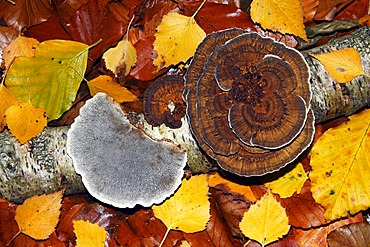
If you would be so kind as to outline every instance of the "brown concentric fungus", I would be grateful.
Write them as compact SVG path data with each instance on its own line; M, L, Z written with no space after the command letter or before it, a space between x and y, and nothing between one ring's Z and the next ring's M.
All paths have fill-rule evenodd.
M183 97L187 104L187 115L192 131L200 146L208 155L216 160L220 166L229 171L244 176L262 175L279 169L292 161L309 146L312 140L314 130L313 125L314 119L310 105L311 94L309 82L309 69L303 57L299 52L269 38L265 38L253 32L245 32L239 29L230 29L208 35L197 50L185 77L185 89Z
M152 84L147 88L144 95L143 104L143 111L146 121L153 126L158 126L164 123L167 127L172 128L180 128L182 124L181 118L185 116L186 107L182 99L182 93L184 89L184 84L183 77L177 76L165 76L159 78Z

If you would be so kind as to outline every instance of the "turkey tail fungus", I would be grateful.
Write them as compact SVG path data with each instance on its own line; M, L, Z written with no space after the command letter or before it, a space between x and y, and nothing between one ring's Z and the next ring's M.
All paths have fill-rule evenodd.
M183 97L187 105L187 115L191 129L200 147L224 169L233 173L243 176L253 176L262 175L278 170L298 157L310 144L313 138L314 130L314 116L310 107L311 93L309 81L309 69L302 55L297 51L269 38L262 37L254 32L244 32L239 29L229 29L208 35L198 48L185 77L185 89Z

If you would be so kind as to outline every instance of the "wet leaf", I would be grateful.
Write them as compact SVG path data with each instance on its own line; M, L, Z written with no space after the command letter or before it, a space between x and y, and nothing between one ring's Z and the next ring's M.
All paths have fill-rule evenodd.
M337 81L341 83L349 82L356 76L364 75L365 73L363 69L360 56L358 52L353 48L348 48L321 54L311 54L321 62L329 74Z
M288 223L288 218L286 214L285 209L279 204L271 193L267 192L257 203L251 206L247 212L245 212L242 220L239 225L244 235L251 239L255 240L264 246L281 238L288 233L290 226Z
M6 121L8 127L13 136L17 138L21 144L27 143L27 141L41 133L44 128L47 124L46 114L44 109L40 108L34 108L31 103L26 103L19 105L14 105L8 108L5 113Z
M5 113L7 109L11 106L19 104L18 103L18 101L14 95L5 87L3 83L0 83L0 132L4 129L5 123Z
M16 57L8 71L6 78L6 84L8 88L17 98L22 103L27 103L30 99L35 108L45 108L49 120L56 119L69 109L75 99L81 81L86 69L89 46L78 42L59 40L49 40L36 45L36 50L35 57Z
M136 49L135 48L130 41L124 39L119 42L118 43L116 47L111 48L108 50L103 54L103 58L105 62L106 68L110 70L115 74L122 74L126 77L128 75L131 69L135 64L137 59Z
M303 13L302 6L300 0L286 0L282 1L270 0L253 0L251 6L251 17L253 21L258 23L265 29L279 32L283 34L292 34L301 38L307 41L306 35L303 22Z
M286 198L292 196L295 192L300 193L301 190L304 184L308 177L307 176L302 164L298 163L293 170L290 171L283 176L278 178L278 179L271 182L265 184L265 186L269 187L273 193L279 194L281 198Z
M24 57L32 57L36 54L35 53L34 45L40 44L39 43L36 39L24 37L23 36L19 36L14 40L6 47L5 48L3 53L3 57L5 61L5 67L8 69L14 58L17 57L23 56Z
M171 65L175 65L181 62L186 62L194 53L201 41L205 38L206 34L195 21L193 17L189 17L175 13L170 13L165 15L161 23L157 28L157 32L155 35L156 39L154 42L154 49L158 56L154 59L153 64L159 69Z
M124 87L123 87L118 84L114 82L112 77L105 75L101 75L94 79L87 82L91 95L93 96L99 92L102 92L108 94L118 102L131 102L137 100L137 97Z
M76 242L76 247L104 247L105 241L106 241L107 233L104 228L103 228L96 224L90 223L92 222L81 220L73 221L74 231L77 237Z
M328 219L337 219L341 217L356 213L369 207L370 203L370 196L368 188L370 187L370 158L369 154L370 146L370 110L365 110L360 113L349 117L350 121L344 123L334 128L328 130L321 136L312 149L311 153L311 164L312 170L309 175L312 185L311 190L316 202L322 205L325 209L325 217Z
M64 191L60 191L53 194L37 196L28 199L21 205L16 209L15 219L17 222L21 233L25 234L33 238L38 240L42 240L48 238L52 232L53 233L56 226L59 220L62 196Z
M369 223L362 222L360 223L356 223L344 226L337 229L333 231L328 235L327 239L329 247L340 247L344 246L349 247L370 246L370 227Z

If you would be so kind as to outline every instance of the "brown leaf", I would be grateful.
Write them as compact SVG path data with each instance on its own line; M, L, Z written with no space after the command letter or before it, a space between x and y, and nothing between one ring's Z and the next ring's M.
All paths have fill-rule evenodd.
M40 23L47 20L47 18L51 15L52 11L52 7L49 0L17 0L15 6L7 1L2 1L0 4L0 15L3 16L4 20L7 24L7 25L12 27L20 31L25 27L30 27Z
M304 22L312 21L317 11L318 6L319 4L319 0L302 0L302 5L304 17Z
M327 239L329 247L338 247L345 246L349 247L370 246L370 224L363 222L359 223L356 223L341 227L333 231L328 235Z
M58 5L58 13L60 17L61 18L65 20L69 20L70 17L74 15L78 8L87 3L90 0L53 0L53 1L57 7Z
M239 9L235 7L230 5L220 4L212 2L206 2L198 13L195 18L196 21L200 26L207 34L215 31L230 28L238 28L255 30L253 23L250 18L246 13ZM203 1L179 1L179 8L184 10L184 14L189 16L194 14L202 2Z
M369 4L370 4L368 0L355 0L352 2L340 11L338 11L338 15L333 19L338 20L346 20L359 19L370 12L368 12L369 8Z
M329 21L333 20L337 12L338 12L346 6L351 2L354 0L328 0L326 1L320 1L320 3L317 9L317 12L315 16L314 17L315 20L324 20Z
M315 202L310 191L310 181L306 181L304 185L300 194L295 194L291 197L280 200L281 205L285 208L289 219L289 224L295 227L304 228L309 228L319 226L327 223L324 216L324 208Z
M315 228L311 228L307 230L298 229L294 229L294 233L296 241L297 241L300 246L315 246L322 247L326 246L327 238L328 233L342 226L347 225L351 223L362 222L362 217L361 213L360 213L355 216L332 223L329 225L323 227Z
M19 33L16 30L9 27L0 26L0 49L2 50L11 43L14 39L18 37Z

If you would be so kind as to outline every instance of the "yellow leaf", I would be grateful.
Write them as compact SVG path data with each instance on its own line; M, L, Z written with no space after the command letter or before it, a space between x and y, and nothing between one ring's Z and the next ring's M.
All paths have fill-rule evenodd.
M73 41L57 40L47 40L35 46L36 48L35 57L19 57L15 58L6 75L6 87L16 96L20 103L28 103L30 99L32 104L36 107L45 109L49 120L57 119L67 110L69 109L76 97L77 91L87 66L88 51L89 47L85 44Z
M253 0L251 4L251 17L253 21L258 23L265 29L279 32L283 34L292 34L301 38L307 41L307 39L303 22L303 11L302 6L300 0Z
M64 190L52 194L37 196L28 199L21 205L17 207L16 211L15 220L16 220L20 230L18 231L38 240L43 240L49 237L51 233L53 233L57 224L59 220L61 204L62 197Z
M6 47L4 48L3 57L5 61L5 67L8 69L14 58L22 56L23 57L33 57L35 54L35 50L34 46L40 43L36 39L20 36L19 36L14 40Z
M2 131L5 125L5 113L7 109L11 106L19 104L18 103L18 102L14 95L1 83L0 86L0 132Z
M252 202L256 202L257 200L254 195L253 191L251 190L250 186L242 185L239 184L226 179L222 177L217 173L210 175L209 178L208 182L210 187L215 187L219 184L223 184L227 186L232 192L235 192L244 196L245 199L247 199Z
M208 196L207 175L203 174L204 175L193 176L188 180L184 179L181 186L175 194L175 195L167 200L161 205L152 207L155 217L159 218L167 227L167 232L162 242L163 242L170 229L179 230L188 233L198 232L204 230L210 217L210 204L208 200Z
M191 246L188 241L184 240L181 244L180 247L191 247Z
M118 74L123 73L126 77L129 73L131 68L135 65L137 58L136 50L134 46L126 39L119 41L117 45L117 46L108 50L103 54L103 58L105 61L106 68L110 69L114 74Z
M332 77L337 81L341 83L350 82L355 76L365 75L362 65L360 56L358 52L353 48L348 48L321 54L311 54L321 62L327 71L330 75Z
M40 133L41 133L47 123L46 115L44 109L40 108L34 108L31 103L28 104L14 105L8 108L5 114L6 118L6 122L11 133L19 140L21 144L23 144Z
M158 69L182 62L186 62L191 57L192 57L196 49L206 35L204 31L199 26L195 21L193 17L189 17L175 13L169 13L163 17L161 24L157 28L157 33L155 34L154 49L158 55L153 62L153 63Z
M370 204L370 138L370 110L365 110L360 113L349 117L350 121L328 130L322 135L312 148L310 166L311 164L312 170L309 175L311 182L311 191L315 201L322 205L325 209L325 217L332 220L355 213L368 208Z
M266 186L270 188L273 193L279 194L281 198L286 198L292 196L295 192L300 193L301 190L304 184L308 177L307 176L302 164L298 163L293 170L290 171L283 176L271 182L265 184Z
M137 97L124 87L123 87L118 84L114 82L112 77L106 75L102 75L95 78L92 80L87 82L90 92L91 95L93 96L100 92L106 93L107 94L113 98L118 102L129 102L136 101Z
M245 212L239 226L244 235L251 239L258 241L262 246L266 245L277 240L283 236L288 233L290 226L288 223L288 218L286 214L285 209L279 204L271 193L267 192L257 203L251 206L247 212Z
M76 247L104 247L105 241L106 241L107 233L105 229L96 224L94 224L90 222L82 220L77 220L79 221L73 221L74 231L76 235L77 239L76 240Z

